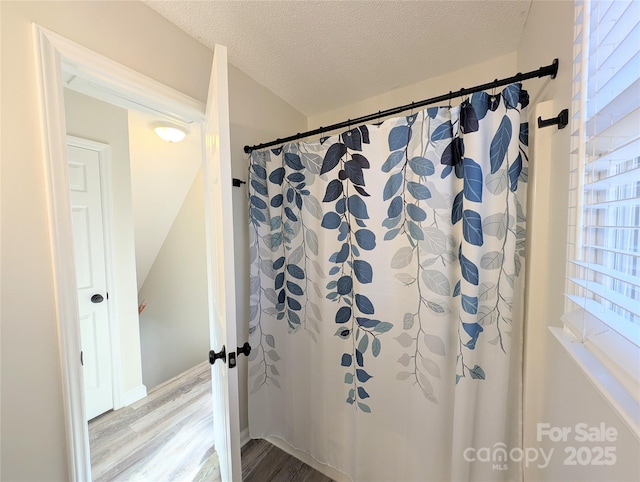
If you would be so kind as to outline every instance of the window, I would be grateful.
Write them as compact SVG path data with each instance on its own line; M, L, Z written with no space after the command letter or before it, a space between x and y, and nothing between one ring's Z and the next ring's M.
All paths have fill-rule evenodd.
M576 5L572 139L569 233L565 326L601 361L636 400L640 400L640 116L640 1L626 1L578 0Z

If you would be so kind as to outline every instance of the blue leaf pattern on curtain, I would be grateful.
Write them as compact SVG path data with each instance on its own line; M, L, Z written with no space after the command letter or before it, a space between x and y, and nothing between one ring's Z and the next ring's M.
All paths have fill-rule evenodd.
M381 195L388 203L385 242L403 235L408 243L392 256L391 267L400 270L411 265L416 271L398 273L397 278L407 286L417 285L416 312L407 312L402 319L403 333L396 338L403 347L415 349L411 370L398 372L397 379L411 379L420 386L426 398L437 403L428 377L439 376L438 363L431 355L444 356L444 344L424 328L425 312L438 317L450 312L452 299L460 296L460 344L457 381L466 376L483 379L486 372L478 365L471 366L463 360L467 351L474 350L485 325L495 325L496 337L488 342L503 345L503 326L509 324L509 297L500 294L500 283L512 284L522 265L524 238L524 217L522 205L506 191L516 192L519 178L526 182L523 159L528 138L528 123L519 125L520 152L511 162L507 155L512 135L511 119L505 114L489 145L490 172L484 177L481 166L473 159L459 155L460 128L467 134L478 131L478 121L485 118L487 110L496 110L500 100L481 91L462 104L459 118L455 118L455 109L441 108L394 120L388 138L389 155L380 170L390 174ZM337 230L338 249L326 260L331 264L325 297L337 303L335 322L338 326L335 335L345 340L355 337L351 352L342 354L340 366L346 367L345 382L349 387L347 401L370 413L370 407L358 400L370 397L363 385L371 376L365 369L365 358L371 338L370 354L379 356L382 346L381 335L391 330L395 324L370 318L375 312L373 301L359 291L374 279L371 264L361 257L361 250L375 250L377 236L367 228L365 171L372 167L361 153L363 143L369 144L368 126L361 126L339 135L334 143L326 146L324 157L300 144L289 144L277 150L251 153L250 219L254 234L249 261L259 267L259 273L250 278L251 322L265 315L286 321L291 332L306 324L315 341L321 318L317 305L306 295L311 288L317 293L325 270L313 256L318 254L318 234L303 223L306 215L317 218L325 230ZM255 389L270 383L278 387L276 340L259 323L252 323L251 332L261 331L256 353L261 353L263 368L252 371ZM429 177L446 178L453 170L441 165L450 165L453 156L456 175L463 180L463 190L456 194L451 207L442 201L442 193L431 203L433 186ZM482 217L472 203L481 203L484 189L496 196L504 193L504 212ZM486 252L475 263L463 254L469 245L482 247L485 234L503 241L499 250ZM314 182L317 174L330 175L322 203L332 203L325 209L305 186ZM521 92L519 84L505 87L501 95L507 109L517 108ZM438 263L445 268L459 262L461 278L452 286L447 276L430 267ZM463 240L456 240L452 233L438 227L438 222L449 227L462 221ZM507 266L506 248L509 237L515 238L517 247L511 268ZM479 269L497 271L497 279L480 284ZM261 244L270 250L269 260L260 255ZM417 322L415 336L406 337ZM264 278L274 281L265 287Z
M303 331L317 344L327 329L341 348L335 366L344 385L344 400L360 412L373 413L377 397L385 395L368 387L372 378L384 376L370 366L372 358L384 357L386 343L397 343L403 352L400 358L386 361L399 365L395 377L384 380L391 391L395 383L411 383L429 403L438 404L443 398L437 389L449 363L455 365L455 383L478 383L493 376L492 366L485 364L481 351L489 344L507 354L512 323L522 323L511 318L514 281L520 274L524 259L525 209L518 198L518 184L527 182L528 123L520 121L520 111L529 101L519 84L512 84L497 95L477 92L457 107L432 107L408 116L385 120L386 145L370 146L374 126L360 126L339 135L252 153L250 159L250 335L253 348L249 371L251 393L280 386L281 343L290 342L276 337L274 323L285 323L290 337ZM379 306L394 302L371 285L379 281L375 262L385 259L396 278L383 281L405 292L412 302L395 307L395 316L379 315ZM456 322L457 341L451 344L434 325Z

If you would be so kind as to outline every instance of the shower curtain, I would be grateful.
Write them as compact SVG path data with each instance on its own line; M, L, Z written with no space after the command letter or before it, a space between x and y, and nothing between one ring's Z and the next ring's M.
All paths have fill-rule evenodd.
M523 294L528 125L524 112L529 97L518 83L497 92L477 92L456 106L433 107L372 125L354 126L342 134L251 153L249 170L250 236L250 300L249 425L251 438L275 437L356 481L412 481L521 480L520 461L508 451L521 446L521 383Z

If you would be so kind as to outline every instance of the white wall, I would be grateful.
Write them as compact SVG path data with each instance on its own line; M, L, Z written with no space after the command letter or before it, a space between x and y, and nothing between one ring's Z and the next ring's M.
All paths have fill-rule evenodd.
M0 144L1 180L1 313L0 378L2 383L0 436L2 481L68 481L64 416L52 275L46 196L32 27L32 21L41 25L201 101L206 99L212 52L139 2L97 2L0 2L0 55L3 64L0 74L1 118ZM234 159L234 176L246 178L246 157L241 146L304 130L307 121L302 115L238 70L230 67L230 78L232 154ZM238 274L238 328L241 341L246 335L248 279L246 262L247 226L246 190L238 188L234 195L236 219L236 267ZM244 393L242 424L246 427L246 397ZM240 366L246 376L246 363L241 361Z
M202 164L202 145L200 127L193 124L189 126L187 135L183 141L176 143L170 143L163 140L152 130L152 125L163 120L161 116L128 109L132 201L135 243L136 270L138 291L141 289L157 255L185 199Z
M204 210L204 187L201 169L195 179L164 241L139 293L140 302L146 302L146 307L140 316L143 381L148 390L206 360L209 349L209 321Z
M128 117L126 110L73 91L64 89L67 134L104 143L110 146L111 179L113 192L113 218L114 270L116 290L110 292L109 302L115 302L120 333L120 352L122 372L121 384L123 393L137 389L142 383L140 340L137 305L137 291L130 173L129 150Z
M550 247L547 259L529 259L529 264L535 263L540 275L530 280L536 291L545 293L544 299L529 299L527 303L536 303L540 318L528 320L525 350L525 388L524 446L556 450L547 469L539 469L535 463L525 471L525 480L550 482L585 481L621 482L640 480L640 444L630 431L548 330L548 326L560 326L560 317L563 312L563 297L566 253L569 151L569 128L552 131L551 157L539 156L533 159L530 176L535 176L536 168L550 171L550 199L536 199L533 209L546 213L546 229L528 233ZM518 71L525 71L549 64L553 58L559 58L559 72L556 79L539 79L527 81L526 86L530 93L532 104L553 99L555 114L564 108L571 108L573 19L573 1L541 1L535 0L532 5L518 51ZM572 427L581 422L597 427L602 423L619 431L616 443L573 443L571 438L565 443L551 443L545 438L542 443L537 440L536 428L538 423L549 423L554 426ZM614 466L570 466L564 464L565 450L568 446L580 447L615 446L617 460ZM532 127L535 120L532 116L530 120Z
M513 75L517 60L516 52L512 52L481 63L476 64L447 74L427 79L423 81L393 90L381 95L377 96L318 115L309 118L308 125L309 129L313 129L344 121L344 120L374 113L379 111L445 94L452 90L457 90L485 83L494 79L506 77Z

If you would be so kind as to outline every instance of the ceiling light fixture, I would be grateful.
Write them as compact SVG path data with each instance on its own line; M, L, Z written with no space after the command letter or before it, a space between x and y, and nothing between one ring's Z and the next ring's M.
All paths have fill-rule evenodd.
M176 125L168 124L159 124L153 127L155 132L162 140L172 143L176 143L181 141L187 136L187 131L183 128Z

